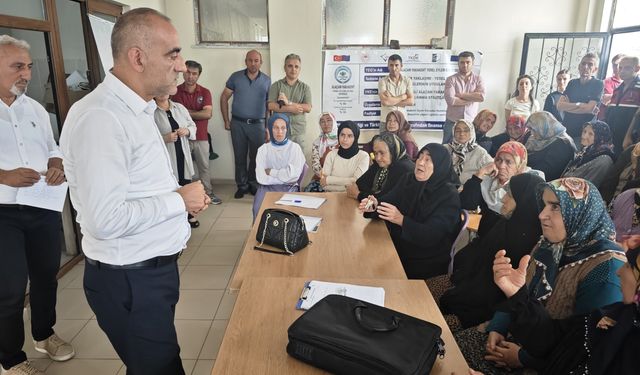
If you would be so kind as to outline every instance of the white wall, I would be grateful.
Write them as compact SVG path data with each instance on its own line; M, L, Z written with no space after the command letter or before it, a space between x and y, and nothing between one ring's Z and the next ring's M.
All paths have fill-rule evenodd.
M602 7L611 0L481 0L456 0L452 44L453 51L478 50L484 52L482 74L487 86L486 101L480 108L488 108L499 114L499 120L492 133L498 133L504 129L503 106L508 94L515 88L514 80L518 76L524 32L560 32L599 31L602 21ZM263 71L270 75L274 81L283 77L283 58L289 53L298 53L302 59L302 70L300 79L311 86L313 101L313 110L307 117L308 128L306 138L308 148L318 132L317 121L321 108L322 64L322 0L269 0L269 19L270 47L260 50L264 57ZM227 47L195 47L195 36L193 0L120 0L131 7L149 6L159 10L171 17L180 35L184 57L202 62L204 69L200 83L211 90L214 98L214 115L209 124L210 132L213 136L214 148L221 157L212 163L214 179L233 180L233 159L229 133L224 130L218 104L219 96L229 75L234 71L244 67L243 62L247 48ZM441 132L414 132L419 146L441 139ZM375 132L366 131L360 141L370 138Z

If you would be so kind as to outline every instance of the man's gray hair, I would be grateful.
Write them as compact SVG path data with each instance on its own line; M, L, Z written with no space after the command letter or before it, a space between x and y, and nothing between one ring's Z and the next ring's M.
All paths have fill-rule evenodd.
M114 60L117 60L120 55L124 53L130 48L134 46L145 48L150 48L149 42L151 23L154 17L158 17L168 22L172 20L156 10L149 8L135 8L123 14L116 22L112 31L111 40L112 55Z
M11 36L4 34L6 35L0 35L0 46L4 46L7 45L12 46L28 51L30 50L30 46L26 41L17 39Z
M286 64L288 60L298 60L301 64L301 59L299 55L292 53L290 54L288 54L285 58L285 64Z

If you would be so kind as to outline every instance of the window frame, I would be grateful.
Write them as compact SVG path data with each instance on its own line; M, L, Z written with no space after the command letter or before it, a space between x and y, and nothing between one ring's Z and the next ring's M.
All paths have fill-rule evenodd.
M322 36L323 40L323 50L344 49L367 48L376 48L385 49L389 48L390 39L389 35L391 10L391 0L384 0L383 23L383 35L381 44L327 44L327 13L326 0L323 0L322 24L323 24ZM453 33L454 13L456 0L446 0L447 4L445 30L445 35L447 38L447 49L451 47L451 37ZM432 44L402 44L400 48L432 48Z
M196 40L196 45L201 46L220 46L224 47L229 46L256 47L268 47L271 39L270 35L269 20L269 0L264 0L266 4L267 34L267 42L251 41L209 41L203 40L201 27L202 23L201 17L202 13L200 10L200 0L194 0L194 24Z

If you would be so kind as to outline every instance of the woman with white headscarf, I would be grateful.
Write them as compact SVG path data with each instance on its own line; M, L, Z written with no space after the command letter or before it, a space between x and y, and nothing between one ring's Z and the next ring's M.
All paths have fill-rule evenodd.
M486 150L478 145L475 141L476 139L475 130L472 123L466 120L462 119L457 121L453 128L454 136L449 144L444 145L451 154L454 170L459 177L461 185L463 184L475 174L481 168L493 162L493 159Z

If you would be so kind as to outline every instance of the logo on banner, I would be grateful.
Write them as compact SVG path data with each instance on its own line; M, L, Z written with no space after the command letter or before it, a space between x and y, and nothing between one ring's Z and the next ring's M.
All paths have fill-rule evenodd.
M352 77L352 73L350 68L346 66L339 66L335 71L335 77L336 81L342 84L344 84L348 82L351 78Z
M432 55L432 59L431 59L433 63L439 62L440 59L440 55L436 53L433 53Z
M408 55L406 58L407 61L414 62L419 62L419 54L417 53L413 55Z
M333 55L333 61L336 62L340 62L344 61L346 62L350 61L350 55Z

